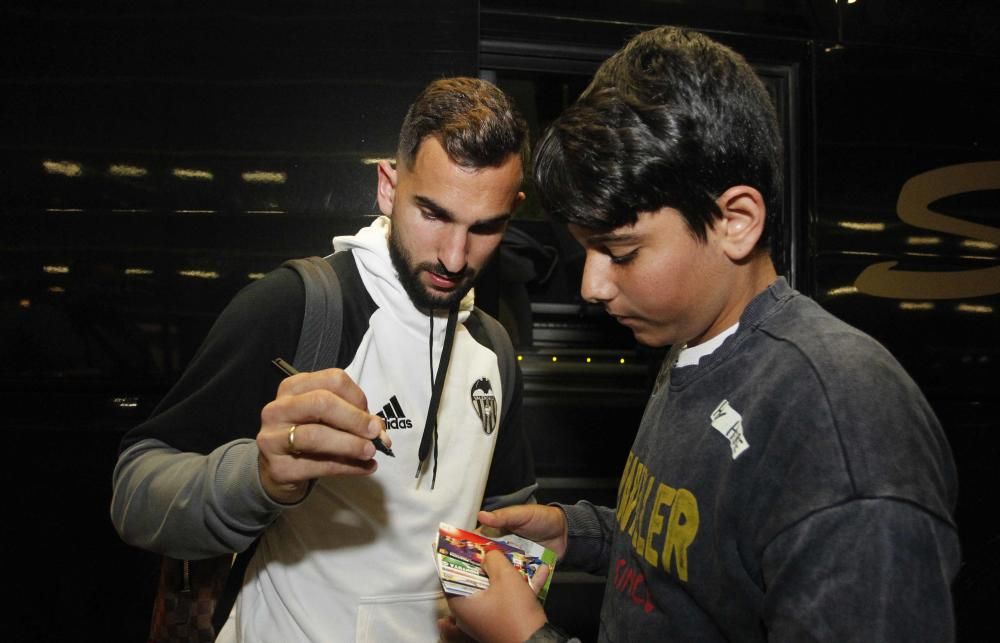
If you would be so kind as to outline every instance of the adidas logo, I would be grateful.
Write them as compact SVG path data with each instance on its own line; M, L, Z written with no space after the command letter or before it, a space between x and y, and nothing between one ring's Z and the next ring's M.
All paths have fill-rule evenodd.
M408 429L412 428L412 421L406 417L395 395L393 395L390 400L376 415L383 419L387 430L392 429Z

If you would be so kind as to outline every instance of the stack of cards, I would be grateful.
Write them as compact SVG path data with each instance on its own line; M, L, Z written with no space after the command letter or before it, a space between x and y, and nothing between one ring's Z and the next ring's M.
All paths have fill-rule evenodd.
M527 579L531 579L540 565L549 565L550 571L544 585L538 592L539 601L544 601L552 579L556 558L554 552L534 542L512 535L494 539L441 523L435 549L442 586L446 594L464 596L489 586L489 580L481 565L486 552L495 549L504 553L508 559Z

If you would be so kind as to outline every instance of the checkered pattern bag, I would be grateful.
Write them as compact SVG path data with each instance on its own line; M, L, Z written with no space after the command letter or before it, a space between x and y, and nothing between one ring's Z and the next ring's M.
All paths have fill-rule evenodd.
M211 620L219 597L222 592L233 561L231 554L208 559L189 561L163 557L157 594L154 605L148 643L211 643L215 638L216 633Z

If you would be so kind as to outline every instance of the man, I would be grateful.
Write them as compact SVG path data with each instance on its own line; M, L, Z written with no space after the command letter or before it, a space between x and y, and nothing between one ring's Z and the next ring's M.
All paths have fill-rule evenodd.
M520 424L520 374L511 360L510 381L505 383L500 356L513 350L498 323L473 307L473 280L496 250L512 213L524 198L520 188L527 145L526 125L504 93L485 81L455 77L432 82L413 102L402 125L396 163L379 163L377 201L383 216L353 236L335 237L331 260L344 292L338 367L283 378L270 361L294 355L303 317L304 283L286 267L245 288L221 315L185 373L148 420L125 436L116 472L111 517L127 542L180 559L201 558L244 550L257 541L234 607L218 638L223 641L436 640L436 620L445 607L430 548L441 521L472 527L477 509L528 500L534 488L533 465ZM491 394L497 406L509 395L512 401L500 423L482 409ZM378 436L396 456L377 455L372 440Z
M547 211L567 225L586 252L581 295L601 304L643 344L672 347L649 400L620 482L617 509L591 505L514 507L479 514L483 525L509 530L553 547L564 565L607 575L600 627L600 640L795 641L945 641L955 638L949 585L959 566L959 547L953 515L957 477L942 429L917 386L878 342L836 319L778 277L768 253L768 214L778 210L781 194L780 140L773 108L763 86L741 56L699 34L665 26L639 35L602 66L584 95L549 128L536 151L535 177ZM486 558L492 587L474 596L449 600L462 629L485 641L560 640L529 589L500 557Z

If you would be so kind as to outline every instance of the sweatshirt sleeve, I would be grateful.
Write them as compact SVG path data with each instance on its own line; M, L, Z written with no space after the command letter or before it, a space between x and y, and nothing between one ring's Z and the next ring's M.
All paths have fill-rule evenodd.
M954 526L911 503L890 499L857 499L817 512L783 532L769 544L763 554L762 567L765 590L762 619L772 641L837 640L903 641L907 640L954 641L956 634L950 586L960 564L959 540Z
M292 269L281 268L242 289L220 314L183 373L146 420L124 435L119 452L144 439L155 438L181 451L192 451L204 454L231 440L254 437L260 428L260 413L264 405L273 400L283 375L270 362L277 357L293 359L304 312L304 286Z
M283 267L242 289L220 315L183 374L146 421L132 429L123 438L113 480L112 522L127 543L179 558L200 558L243 550L278 514L282 508L269 500L260 485L255 437L260 427L260 410L274 398L283 375L269 362L276 357L293 358L302 321L305 294L301 281L292 270Z
M246 439L233 441L222 445L206 455L179 451L157 440L147 439L135 444L122 453L114 472L114 494L112 500L112 520L121 537L130 544L180 559L198 559L245 550L286 506L272 501L267 495L259 481L256 442Z
M613 508L598 506L586 501L581 501L573 505L556 504L565 512L568 533L567 548L561 564L579 570L596 574L606 574L609 568L611 543L616 523L615 512Z

